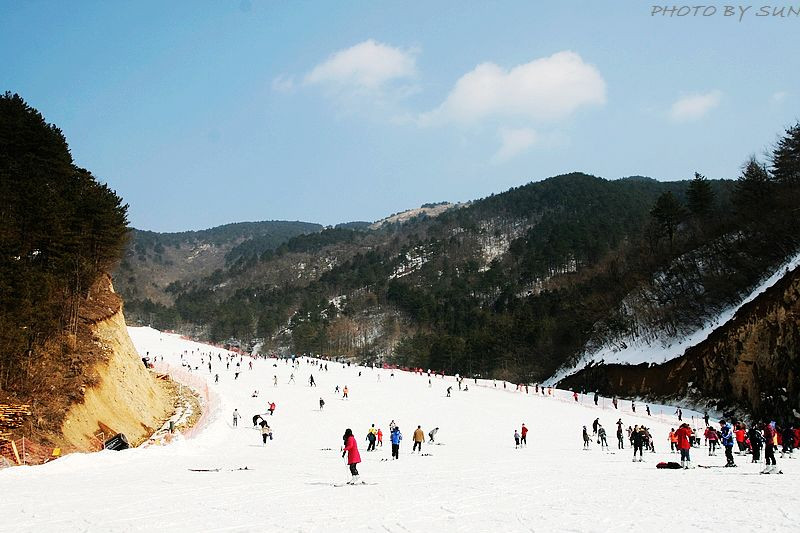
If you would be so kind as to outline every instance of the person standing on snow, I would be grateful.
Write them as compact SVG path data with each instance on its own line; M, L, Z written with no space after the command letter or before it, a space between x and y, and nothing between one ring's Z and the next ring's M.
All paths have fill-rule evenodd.
M519 432L515 429L514 434L515 445L515 449L518 449L520 446L520 436Z
M677 446L681 454L681 466L686 469L690 468L690 451L691 445L690 443L691 429L687 423L683 423L675 433L677 440Z
M619 419L617 423L618 428L616 433L618 441L618 449L624 449L624 440L623 425L621 421L621 419Z
M234 409L233 415L233 427L238 427L238 420L240 417L240 413L239 415L238 409Z
M776 462L774 454L775 450L775 442L776 434L774 422L768 423L764 427L763 433L765 442L764 446L765 452L765 468L761 473L773 473L776 469Z
M584 445L583 444L584 449L589 449L589 440L590 440L586 426L583 426L583 434L582 432L583 437Z
M528 429L523 422L521 429L520 434L521 432L521 445L523 446L527 446L527 441L526 436L527 438Z
M373 451L375 450L376 438L376 434L371 431L373 430L369 430L366 439L369 442L368 447L366 451L368 452Z
M439 429L440 428L436 427L428 433L430 443L434 443L435 436Z
M678 438L674 428L672 428L669 434L668 439L670 443L670 453L676 453L674 452L678 450Z
M323 410L325 403L322 397L321 399L320 397L319 402L319 407L320 411Z
M597 418L593 421L592 425L593 429L593 435L596 435L598 431L598 426L600 425L599 420L599 418Z
M725 467L735 467L735 465L732 452L735 438L732 427L724 420L720 420L722 440L722 444L725 449L726 463Z
M425 442L425 437L424 433L421 429L421 426L418 425L417 429L414 431L413 438L414 442L412 452L413 454L417 450L422 451L422 443Z
M645 434L643 429L637 425L634 429L632 433L631 439L633 444L633 462L637 462L637 450L639 455L638 462L642 462L643 458L642 456L645 438Z
M309 380L309 386L311 387L315 387L316 385L314 380L313 375L310 375Z
M347 455L347 463L352 476L348 484L354 484L359 482L359 474L357 470L357 464L361 462L360 455L357 446L356 440L351 429L347 428L343 436L343 440L344 444L342 454L343 459Z
M602 425L598 424L598 441L601 445L601 450L608 450L609 446L607 440L607 435L605 430Z
M381 429L379 427L376 434L378 446L382 447L383 442L382 441L383 437L383 433Z
M349 390L347 386L348 385L345 385L342 391L343 393L343 399L347 399Z
M752 458L751 462L756 463L760 462L760 452L762 445L762 441L763 439L760 433L755 427L751 427L748 432L748 436L752 452Z
M709 426L707 426L704 432L704 436L708 443L708 456L716 455L716 449L718 440L717 431Z
M392 459L399 459L399 446L402 439L402 435L398 426L395 425L391 431L390 438L392 445Z

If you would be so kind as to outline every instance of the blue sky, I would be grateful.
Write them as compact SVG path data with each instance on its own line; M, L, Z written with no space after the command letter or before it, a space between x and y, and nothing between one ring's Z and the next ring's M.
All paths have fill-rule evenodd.
M135 227L160 231L199 229L234 221L282 219L329 223L376 219L425 202L469 200L575 169L611 179L638 174L665 180L690 178L695 170L714 178L735 178L743 161L751 154L761 155L785 128L800 119L800 16L755 16L762 4L753 4L743 17L724 15L723 2L712 16L652 16L653 4L638 2L299 2L219 1L209 2L23 2L0 0L0 90L17 92L65 132L76 161L113 187L130 205L130 221Z

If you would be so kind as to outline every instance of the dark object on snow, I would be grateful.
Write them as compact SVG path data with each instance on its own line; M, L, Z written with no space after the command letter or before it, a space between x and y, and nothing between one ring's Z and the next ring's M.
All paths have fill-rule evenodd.
M656 466L656 468L661 469L682 469L681 465L679 463L670 461L671 462L659 462Z
M117 435L107 440L104 444L104 448L106 449L118 451L123 450L130 448L130 445L125 435L119 432Z

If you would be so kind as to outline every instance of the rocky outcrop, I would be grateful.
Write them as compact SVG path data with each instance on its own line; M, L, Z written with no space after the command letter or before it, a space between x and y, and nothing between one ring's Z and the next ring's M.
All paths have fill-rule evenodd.
M676 399L685 398L697 404L710 400L720 410L739 410L757 419L764 418L795 421L800 411L800 266L784 275L781 280L754 300L742 307L733 319L713 332L705 341L686 350L683 356L660 365L595 365L587 367L561 381L559 385L578 389L597 390L610 395Z
M129 337L122 311L121 302L114 293L108 278L104 285L91 297L89 302L81 312L81 318L90 329L94 337L94 341L105 353L105 361L95 365L92 371L97 377L95 385L85 389L82 401L71 406L65 415L61 429L65 445L84 450L97 446L98 441L117 433L124 433L132 444L137 444L151 435L172 412L172 401L167 388L144 365Z

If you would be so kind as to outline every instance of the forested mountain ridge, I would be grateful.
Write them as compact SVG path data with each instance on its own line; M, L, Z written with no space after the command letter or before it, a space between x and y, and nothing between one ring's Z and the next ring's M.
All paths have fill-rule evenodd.
M179 328L215 340L261 341L262 349L339 355L530 382L540 381L594 350L688 334L736 304L798 248L797 183L791 168L798 166L800 127L788 129L766 164L750 158L736 179L710 180L697 173L687 181L661 182L641 175L612 181L582 173L566 174L531 183L438 213L380 225L377 229L341 226L295 237L257 257L238 260L209 276L173 286L175 306L161 306L145 301L137 318L158 327Z
M164 304L171 304L173 300L170 285L208 276L234 262L258 257L266 251L273 249L292 237L303 234L318 232L323 228L319 224L295 221L264 221L232 223L205 230L170 233L162 233L133 229L123 258L115 273L115 283L118 291L132 302L145 299Z

